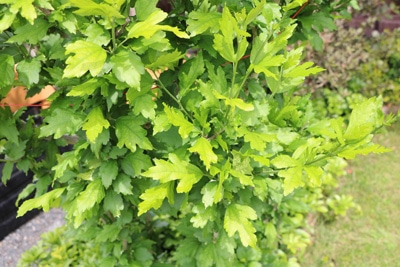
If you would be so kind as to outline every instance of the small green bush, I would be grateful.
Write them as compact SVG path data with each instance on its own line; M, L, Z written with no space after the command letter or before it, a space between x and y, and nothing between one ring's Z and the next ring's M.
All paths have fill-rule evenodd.
M240 1L173 1L168 13L156 7L158 1L92 0L7 1L1 7L0 29L6 45L1 47L1 94L5 95L16 84L25 85L32 94L48 83L58 90L50 97L51 107L42 112L43 124L37 127L31 119L20 121L21 111L13 113L8 109L1 109L0 148L5 164L1 178L7 183L13 167L34 172L36 180L22 194L36 192L35 198L23 202L19 209L19 216L37 207L46 211L53 207L61 207L66 211L67 231L54 233L55 247L49 255L71 255L72 265L83 265L95 253L97 266L298 266L297 259L311 241L308 215L313 212L329 212L341 214L348 201L333 200L329 202L326 194L335 183L333 175L341 166L342 159L353 159L357 154L382 153L388 150L371 141L377 130L393 121L394 117L385 118L381 110L382 98L374 97L356 104L348 120L323 118L315 110L310 97L296 94L307 76L323 71L311 62L302 62L303 48L290 45L299 41L298 32L309 33L303 36L318 44L315 33L324 30L324 21L333 22L333 12L345 11L351 1ZM46 243L31 255L24 255L22 260L31 259L57 264L58 258L49 260ZM73 146L69 152L60 153L57 148L69 144ZM14 80L14 64L20 79ZM132 14L131 7L135 7L136 15Z

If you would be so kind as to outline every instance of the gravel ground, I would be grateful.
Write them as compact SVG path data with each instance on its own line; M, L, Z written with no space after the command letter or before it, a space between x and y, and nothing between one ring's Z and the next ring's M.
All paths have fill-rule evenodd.
M64 214L62 210L58 209L53 209L46 213L41 213L37 216L3 239L0 243L0 267L15 267L22 253L24 252L36 244L39 239L41 234L52 230L63 225L64 223Z

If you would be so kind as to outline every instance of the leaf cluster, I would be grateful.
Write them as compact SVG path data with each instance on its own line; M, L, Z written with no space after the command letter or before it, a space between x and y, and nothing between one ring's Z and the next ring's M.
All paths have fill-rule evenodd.
M388 150L371 142L375 130L388 123L380 110L381 98L372 98L356 105L347 124L341 119L320 119L315 113L309 97L295 94L307 76L323 71L312 63L302 61L303 47L290 45L300 24L290 17L307 1L284 1L280 3L261 1L173 1L168 13L157 7L157 1L90 0L48 1L29 1L23 8L13 2L4 1L4 10L9 9L1 18L2 36L6 41L1 53L5 70L1 94L6 94L18 81L33 93L47 83L58 89L50 98L51 106L42 112L42 125L18 126L20 113L13 114L7 109L0 111L7 126L0 131L1 140L0 147L7 165L6 175L14 164L34 171L38 180L29 190L36 190L36 198L23 202L19 209L19 216L34 208L62 207L65 211L69 229L80 241L93 243L99 256L99 266L255 266L296 264L296 257L310 242L310 236L305 230L307 213L327 208L322 188L334 184L325 175L331 163L338 158L353 159L357 154L380 153ZM42 161L22 164L33 155L28 151L41 147L35 153L48 152ZM11 71L16 63L20 79L11 79ZM73 147L63 154L57 149L70 143ZM39 184L52 186L46 193ZM19 51L16 57L12 53L16 47ZM8 133L19 133L14 138Z

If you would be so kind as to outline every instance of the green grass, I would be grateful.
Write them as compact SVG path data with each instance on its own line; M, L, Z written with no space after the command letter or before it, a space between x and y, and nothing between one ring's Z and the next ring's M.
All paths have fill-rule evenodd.
M376 142L387 147L392 148L393 152L377 155L371 155L359 157L352 161L348 169L348 175L339 179L338 193L352 195L356 203L362 207L362 214L349 213L346 217L342 217L329 224L317 223L313 244L306 253L302 262L302 266L311 267L329 266L348 267L395 267L400 266L400 122L384 133L376 137Z

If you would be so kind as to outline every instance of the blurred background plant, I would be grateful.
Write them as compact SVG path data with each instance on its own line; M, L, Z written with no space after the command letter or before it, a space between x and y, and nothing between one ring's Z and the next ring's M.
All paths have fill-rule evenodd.
M316 76L310 77L305 84L306 90L312 93L319 109L321 116L328 116L335 117L348 115L354 105L371 96L382 95L385 106L385 113L396 111L400 101L400 28L394 29L388 29L400 24L399 9L397 2L367 1L359 1L360 10L353 13L354 19L350 21L343 19L336 20L337 31L322 34L324 42L322 51L317 51L309 45L307 49L306 60L314 62L327 70ZM389 19L390 23L385 23Z

